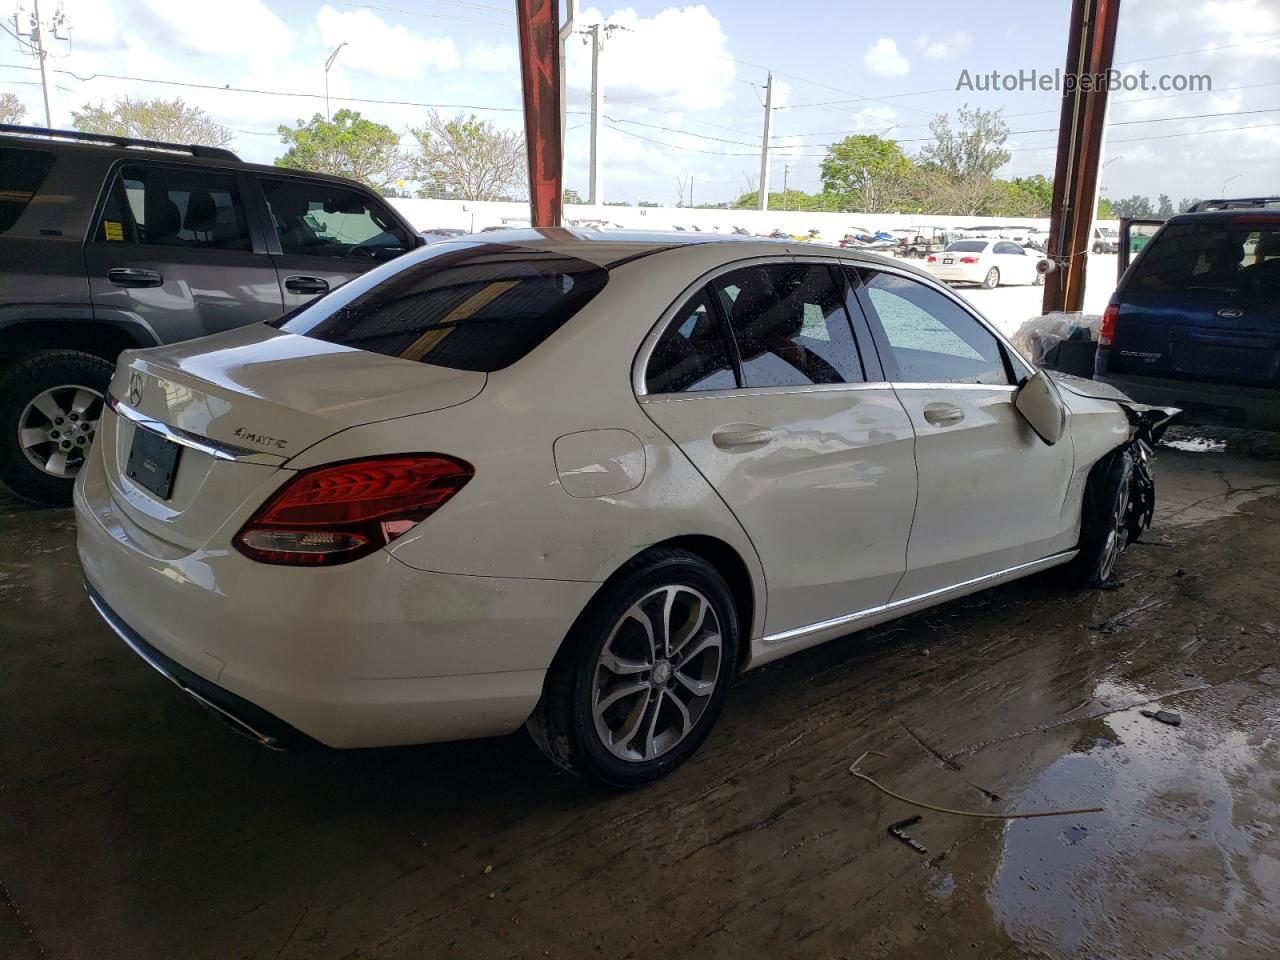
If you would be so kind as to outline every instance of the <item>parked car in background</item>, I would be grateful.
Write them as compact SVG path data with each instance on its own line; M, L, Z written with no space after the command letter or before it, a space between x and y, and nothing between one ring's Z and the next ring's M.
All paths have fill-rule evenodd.
M974 283L991 290L999 285L1041 284L1045 281L1036 268L1040 258L1012 240L970 239L953 241L942 253L929 255L925 262L925 269L936 278L953 283Z
M278 316L425 242L385 201L363 185L340 178L245 163L229 150L7 125L0 126L0 480L25 499L51 503L65 502L98 427L103 395L119 351L199 337Z
M938 226L915 226L903 231L894 231L900 238L898 255L914 259L922 259L931 253L941 253L948 244L959 237L957 233Z
M459 228L431 228L420 232L422 237L429 243L433 243L468 235L469 231Z
M1091 251L1096 254L1113 254L1119 251L1119 233L1115 227L1107 226L1094 226Z
M1094 376L1148 402L1169 403L1182 407L1188 420L1280 429L1280 209L1260 205L1186 213L1171 218L1156 230L1124 273L1105 312L1099 333Z
M121 358L99 440L75 487L79 556L94 607L136 653L243 733L271 746L370 747L508 734L524 725L555 763L613 787L636 787L664 776L689 758L716 723L738 672L916 610L1053 567L1073 583L1106 583L1124 547L1148 522L1153 499L1141 443L1165 412L1139 409L1111 388L1035 370L966 302L919 270L869 255L704 234L595 233L564 228L439 243L388 264L285 319Z

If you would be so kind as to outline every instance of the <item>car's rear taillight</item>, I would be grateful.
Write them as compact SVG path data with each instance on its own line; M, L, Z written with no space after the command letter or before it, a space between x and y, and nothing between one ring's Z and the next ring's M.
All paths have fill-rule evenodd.
M1117 316L1119 312L1119 304L1113 301L1106 306L1098 332L1098 347L1110 347L1114 340Z
M301 471L270 498L244 525L232 542L246 556L263 563L309 566L331 565L352 561L384 546L427 517L457 493L475 475L471 464L441 454L420 454L361 459Z
M963 264L976 264L979 262L979 258L972 256L960 257L959 262Z
M938 258L934 255L930 255L926 258L928 263L936 263Z

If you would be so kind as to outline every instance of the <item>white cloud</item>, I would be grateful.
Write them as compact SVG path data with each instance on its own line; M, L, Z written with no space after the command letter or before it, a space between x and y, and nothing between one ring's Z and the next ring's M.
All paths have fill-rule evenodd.
M215 5L205 6L168 0L144 0L145 16L132 18L146 22L169 43L186 50L226 57L243 56L260 59L284 57L293 44L293 30L259 0L221 0Z
M910 63L899 50L895 41L886 37L880 37L866 52L863 59L864 65L869 72L877 76L889 78L904 76L910 71Z
M965 53L971 48L973 39L971 34L965 31L959 31L952 34L943 35L924 33L918 37L916 43L917 47L927 59L936 60L947 59Z
M676 99L682 108L692 111L720 109L730 99L730 87L736 78L735 63L729 52L727 40L719 22L703 4L678 8L665 8L650 18L642 18L631 8L618 10L606 19L596 7L580 11L577 22L582 26L603 22L616 27L608 32L602 56L606 100L616 103L633 103L660 108L659 100ZM571 87L579 92L590 88L590 49L575 38L569 42L567 70Z
M347 44L339 57L344 66L378 75L410 79L420 76L426 68L445 70L458 67L461 61L452 39L448 37L424 37L402 25L389 25L369 9L359 8L348 11L339 11L326 4L317 12L316 21L321 40L331 47L343 42Z
M515 48L508 43L488 44L480 43L468 50L465 57L466 66L470 69L483 72L514 71L518 70L518 60Z

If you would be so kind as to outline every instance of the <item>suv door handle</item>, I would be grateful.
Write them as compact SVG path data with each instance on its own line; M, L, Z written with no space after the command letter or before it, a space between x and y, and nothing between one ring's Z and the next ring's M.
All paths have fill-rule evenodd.
M718 430L712 434L713 445L721 449L726 449L732 447L765 444L773 438L773 430L750 424L734 424L734 429Z
M163 284L163 276L157 272L148 269L134 268L114 268L107 271L108 282L121 287L136 288L157 287Z
M290 292L304 294L321 294L329 291L329 283L322 278L306 276L290 276L285 279L285 288Z
M924 419L929 423L936 426L947 426L964 420L964 412L958 407L945 403L932 403L925 406L923 412Z

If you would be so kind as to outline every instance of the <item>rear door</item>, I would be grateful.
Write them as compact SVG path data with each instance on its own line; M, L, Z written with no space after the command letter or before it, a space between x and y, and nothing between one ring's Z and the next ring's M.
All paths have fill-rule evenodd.
M121 311L149 326L160 342L174 342L210 334L277 316L282 312L282 301L273 266L245 201L246 183L240 173L190 165L130 162L118 167L84 250L94 312Z
M902 575L915 498L915 471L911 425L893 390L883 381L866 330L859 341L850 323L847 279L833 262L764 261L728 270L694 293L670 315L647 360L645 393L639 398L647 415L678 445L734 512L759 552L768 584L765 630L773 635L885 603Z
M1280 384L1280 215L1243 212L1235 215L1196 215L1168 222L1135 262L1117 295L1119 304L1107 371L1261 386Z
M383 202L364 192L323 181L299 177L255 175L256 184L262 195L266 220L264 227L286 309L291 309L335 288L377 265L399 256L416 245L413 236Z
M919 494L907 552L907 570L892 599L906 599L1042 558L1071 546L1075 536L1062 511L1073 466L1072 444L1066 436L1053 447L1044 443L1016 411L1014 361L996 337L958 299L914 278L885 270L863 269L859 296L871 322L881 358L914 428Z

